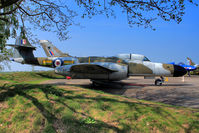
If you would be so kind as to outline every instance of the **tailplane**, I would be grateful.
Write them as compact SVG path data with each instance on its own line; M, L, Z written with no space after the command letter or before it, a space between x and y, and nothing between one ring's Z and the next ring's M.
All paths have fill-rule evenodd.
M18 37L17 38L15 44L7 44L5 45L10 46L14 48L13 53L13 55L12 60L18 62L22 63L24 61L27 59L31 59L35 58L33 53L34 52L32 51L37 49L31 45L27 39L28 38L23 38L20 36Z
M45 52L48 58L49 57L71 57L69 54L65 53L63 53L50 42L51 41L45 40L40 40L40 43Z

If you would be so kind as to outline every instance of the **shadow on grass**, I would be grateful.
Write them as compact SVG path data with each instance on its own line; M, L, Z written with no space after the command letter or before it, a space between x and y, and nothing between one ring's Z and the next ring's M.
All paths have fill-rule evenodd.
M36 73L36 74L41 76L42 77L52 79L65 79L64 76L62 76L50 73L51 74L43 73Z
M138 84L131 84L120 82L111 82L108 84L99 84L95 85L91 84L84 84L80 85L64 83L62 84L57 84L60 85L65 85L70 86L81 87L87 89L95 90L100 91L107 93L119 95L124 95L125 92L129 89L141 89L145 87L145 86Z
M160 91L158 90L152 93L151 94L149 89L149 91L141 91L145 86L142 84L131 83L119 82L111 82L113 83L102 85L104 84L99 84L96 86L91 85L93 84L84 84L82 85L70 84L63 82L57 82L57 83L53 85L59 85L70 86L79 87L87 89L99 91L112 94L121 95L126 96L125 92L130 89L135 89L136 91L132 93L135 93L135 95L129 96L127 97L135 98L140 100L144 100L156 102L160 102L162 103L176 106L190 107L198 109L198 105L197 107L195 106L199 104L193 100L198 98L195 95L194 97L185 93L180 93L177 91L175 91L175 93L172 91L162 90ZM171 84L172 85L163 85L166 86L190 86L190 84L179 84L175 85ZM171 95L175 95L173 94L178 93L180 94L174 97L168 97ZM185 105L185 103L189 100L188 104ZM160 87L164 87L162 86L157 86L157 88ZM151 85L146 85L149 86ZM48 85L50 85L49 83ZM192 100L194 101L191 101Z
M50 72L14 72L7 74L6 73L0 74L0 80L12 81L10 82L14 83L18 83L34 80L39 80L44 78L51 79L64 79L64 77L60 75L55 74L53 71L48 71Z
M55 126L57 121L59 121L59 118L57 118L55 113L50 112L47 108L46 105L41 103L40 100L29 94L29 91L37 89L44 93L46 98L49 100L62 105L67 108L74 113L82 116L88 118L94 119L97 122L92 124L87 124L80 121L74 117L70 118L65 118L62 120L64 124L68 124L65 126L72 125L74 129L71 131L78 132L80 130L76 127L82 126L85 131L82 132L86 132L87 130L85 127L89 128L90 132L99 132L104 129L110 129L116 132L127 132L131 131L131 129L128 124L124 123L120 124L123 125L123 129L119 129L118 127L111 125L99 120L97 120L93 118L87 114L82 112L78 112L75 108L64 102L64 100L70 99L72 100L76 99L81 100L87 100L87 99L99 102L111 102L115 104L116 103L124 103L131 107L131 109L141 114L145 113L140 108L140 104L144 108L150 108L151 112L163 117L169 116L172 120L172 122L176 125L178 125L186 131L191 131L192 129L196 129L198 126L198 121L194 122L187 128L183 127L178 121L174 115L158 107L156 107L157 105L146 104L139 102L140 103L136 103L125 101L121 101L119 100L106 97L86 97L83 95L70 95L74 93L74 92L69 90L59 89L55 88L55 86L49 85L42 85L20 84L16 84L14 85L5 85L0 87L0 91L2 91L0 94L0 102L6 101L9 98L15 97L17 95L21 96L29 100L31 100L35 107L40 110L40 111L47 121L54 129L54 131L58 129L59 128ZM53 99L49 96L52 95L59 97L55 99ZM139 131L139 128L135 130ZM53 108L53 106L50 107Z
M72 94L72 91L68 91L56 89L54 86L48 85L38 85L23 84L19 84L15 85L5 85L0 87L0 91L4 90L0 94L0 102L6 101L9 98L15 97L17 95L21 96L31 101L37 109L39 109L42 114L46 119L49 125L56 125L55 122L60 120L57 117L47 109L44 104L41 103L38 99L34 97L29 94L28 93L29 90L38 89L42 91L45 95L47 99L61 104L68 108L69 109L74 113L80 114L80 115L94 119L90 116L84 113L81 113L77 111L73 108L59 99L58 100L54 100L49 98L49 95L54 95L59 97L63 97L66 99L71 99L75 98L86 99L85 97L77 96L62 96L65 94ZM69 123L66 124L72 124L72 125L88 127L94 132L97 128L97 132L104 128L109 129L111 129L117 132L121 132L123 131L118 128L107 124L102 121L96 120L95 119L96 123L92 124L86 124L81 122L73 117L67 120ZM57 131L57 127L53 126L55 132L56 129ZM72 131L76 130L75 128L77 128L78 131L79 130L76 126ZM83 132L87 131L87 129L86 128ZM54 106L50 107L53 108L53 107Z

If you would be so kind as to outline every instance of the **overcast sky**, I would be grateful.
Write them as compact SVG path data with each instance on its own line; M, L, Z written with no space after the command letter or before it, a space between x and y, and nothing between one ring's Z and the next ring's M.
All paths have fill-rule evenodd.
M191 5L186 8L186 14L184 15L183 20L179 25L174 22L165 22L160 19L152 24L156 28L156 32L150 29L145 29L141 27L136 27L130 28L127 23L126 16L118 12L115 20L113 17L108 19L104 16L96 16L91 19L77 19L83 27L77 26L71 26L69 34L71 38L68 40L60 42L55 34L46 32L35 31L35 34L37 34L39 39L44 40L48 40L52 42L55 46L63 51L68 53L74 56L112 56L116 55L120 53L133 53L142 54L148 57L151 61L158 62L163 62L165 63L175 61L176 63L181 62L186 62L186 57L192 58L194 62L199 64L199 26L199 7L191 6ZM16 63L10 63L11 71L31 71L33 68L29 65L23 65ZM36 57L44 57L46 56L42 48L37 45L38 49L34 52ZM45 68L35 67L36 70L48 70ZM15 40L9 40L8 43L15 43Z

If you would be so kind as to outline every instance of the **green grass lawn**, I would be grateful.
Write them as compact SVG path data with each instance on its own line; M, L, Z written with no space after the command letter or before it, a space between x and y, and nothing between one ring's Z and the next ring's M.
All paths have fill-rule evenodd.
M60 79L65 77L56 74L52 71L45 71L43 72L14 72L0 73L0 78L1 84L6 82L7 83L33 83L33 84L42 82L43 81L53 79Z
M76 86L68 86L42 85L38 84L39 81L43 81L43 79L62 78L49 72L31 73L15 73L1 74L0 84L0 133L23 132L25 133L30 132L44 132L48 133L59 132L67 132L71 133L75 132L79 133L98 132L140 132L147 132L151 133L158 132L169 133L184 132L191 133L189 132L198 133L199 131L199 110L190 109L188 108L178 107L157 103L123 97L121 96L108 94L101 91L86 89ZM23 80L20 79L20 74L24 76ZM29 79L25 79L26 75ZM10 76L15 75L16 77ZM21 81L24 82L20 84ZM38 81L34 83L33 81ZM8 80L8 82L4 81Z

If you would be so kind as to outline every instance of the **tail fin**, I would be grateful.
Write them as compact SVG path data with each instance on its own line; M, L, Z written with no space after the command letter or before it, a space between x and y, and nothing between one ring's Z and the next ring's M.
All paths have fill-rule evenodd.
M47 40L40 40L40 44L41 44L45 52L48 57L72 57L68 54L62 53L59 49L55 47L52 43Z
M15 45L22 46L32 47L32 46L29 42L27 38L25 36L24 38L20 36L18 36L15 42Z
M195 64L188 56L187 58L188 64L194 66Z
M10 46L14 48L13 54L13 58L21 58L25 59L30 58L34 58L33 50L36 50L36 48L31 45L27 39L28 38L23 38L20 36L18 37L17 38L15 44L16 45L11 44L7 44L5 45Z

